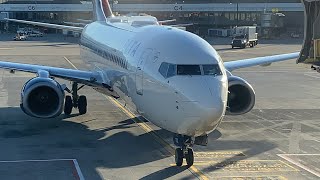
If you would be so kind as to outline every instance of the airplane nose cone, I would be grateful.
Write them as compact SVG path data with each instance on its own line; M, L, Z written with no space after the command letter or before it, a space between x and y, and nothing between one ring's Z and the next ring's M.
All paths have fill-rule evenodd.
M201 89L199 94L194 94L198 92L195 90L187 94L190 96L186 98L189 99L182 102L182 106L184 110L184 117L185 121L181 127L181 130L187 130L186 134L189 134L195 136L199 136L204 134L209 133L214 130L221 121L224 116L227 102L227 83L226 78L220 77L202 77L201 81L198 79L197 83L202 85L197 88Z
M224 116L227 104L227 97L228 89L227 78L223 76L216 77L206 76L208 77L204 77L208 87L210 91L210 94L207 99L205 104L206 106L202 108L202 112L200 117L200 121L202 121L202 125L199 125L199 128L198 133L209 133L215 129L220 123Z

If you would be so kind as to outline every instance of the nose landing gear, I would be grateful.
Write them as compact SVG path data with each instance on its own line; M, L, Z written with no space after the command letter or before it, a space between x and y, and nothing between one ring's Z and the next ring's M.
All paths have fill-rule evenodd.
M179 135L175 135L173 139L175 145L179 147L175 149L175 161L177 166L182 166L184 157L186 160L188 168L189 167L193 165L194 161L194 155L192 147L193 145L193 141L191 137L189 136Z

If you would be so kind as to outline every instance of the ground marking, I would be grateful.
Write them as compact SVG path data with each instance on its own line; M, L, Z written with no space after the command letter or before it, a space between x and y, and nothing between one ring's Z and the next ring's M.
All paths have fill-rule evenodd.
M14 48L0 48L0 50L12 50Z
M64 58L74 69L78 70L78 69L65 55Z
M129 117L144 130L148 133L149 133L162 145L163 145L166 150L172 155L174 155L174 150L172 146L155 133L153 129L144 122L140 118L135 116L134 113L131 112L125 108L117 101L109 96L103 95L106 98L113 103L119 108ZM189 170L192 174L194 174L194 173L200 178L204 180L209 180L202 172L195 167L193 166L191 166ZM68 58L64 56L64 58L73 68L78 69ZM190 171L191 168L192 171Z
M320 173L317 172L298 162L297 162L294 160L286 156L320 156L320 154L278 154L278 156L299 167L309 172L318 177L320 177Z
M267 179L271 177L272 178L277 178L277 180L288 180L288 179L282 176L275 175L272 175L268 176L220 176L216 178L223 179L230 179L230 178L234 180L238 180L239 178L239 180L250 179L254 179L258 180Z
M303 75L307 76L319 79L320 77L320 76L316 76L309 74L304 73L306 74Z
M76 169L76 170L79 180L85 180L85 179L82 173L79 165L76 159L73 159L72 161L74 166Z
M76 171L76 176L77 176L76 178L80 180L85 180L85 179L82 173L79 165L76 159L44 159L40 160L21 160L5 161L0 161L0 163L16 163L33 162L48 162L65 161L71 161Z
M157 141L172 155L174 155L174 148L168 143L155 133L153 129L142 120L138 117L137 117L131 112L125 108L116 100L112 98L105 95L102 96L104 96L110 101L116 105L119 108L127 115L137 124L144 130L148 133L150 133L156 140ZM190 171L191 173L204 180L209 180L203 173L194 166L191 166L189 170L191 169L193 171Z

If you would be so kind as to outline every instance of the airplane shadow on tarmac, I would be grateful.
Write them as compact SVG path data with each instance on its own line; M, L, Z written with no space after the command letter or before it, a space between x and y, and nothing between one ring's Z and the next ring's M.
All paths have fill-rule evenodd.
M29 117L22 112L19 107L8 107L4 108L0 108L0 137L6 141L0 141L0 145L2 149L0 156L0 160L15 160L38 159L77 159L85 177L89 176L92 179L103 179L96 170L98 168L121 168L135 166L152 162L171 156L171 154L148 133L140 134L134 134L130 129L139 126L130 119L125 120L109 127L99 127L96 129L89 128L85 123L90 123L96 119L76 122L68 121L69 117L62 115L57 118L51 119L38 119ZM266 141L253 142L247 141L221 141L218 139L221 135L218 131L211 135L214 140L208 150L205 146L203 150L220 151L224 150L229 151L233 149L249 149L243 153L250 156L238 157L232 157L222 162L210 167L203 169L204 172L211 172L231 161L243 160L252 156L260 154L276 147L276 146ZM165 168L147 175L141 179L160 179L169 178L186 170L188 167L177 167L169 165ZM165 139L172 138L171 134L164 130L156 130L155 132ZM12 157L8 156L5 152L10 152L10 149L4 149L14 147L19 149L19 153ZM195 178L190 172L190 176L184 179L193 179ZM195 148L196 152L203 148Z

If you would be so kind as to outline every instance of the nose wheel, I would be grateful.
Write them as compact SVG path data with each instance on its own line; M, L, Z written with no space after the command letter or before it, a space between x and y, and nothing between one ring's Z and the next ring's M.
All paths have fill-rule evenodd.
M71 93L71 96L69 96L69 95L65 97L64 112L64 114L69 115L72 113L72 109L74 108L78 108L79 112L80 115L85 114L86 114L87 110L87 100L86 96L81 95L81 96L78 95L78 91L84 87L84 85L78 88L78 83L74 82L72 84L72 91L70 91L67 87L65 90L70 93Z
M176 146L178 146L175 151L175 162L177 166L182 166L183 162L184 157L185 158L187 163L187 166L190 167L193 165L194 161L194 155L192 147L193 143L193 141L191 137L182 135L175 135L173 139Z

